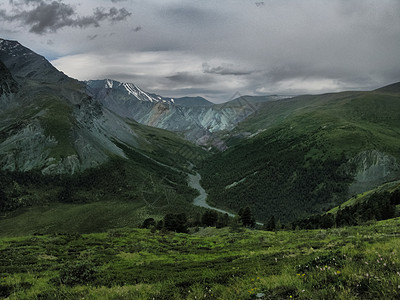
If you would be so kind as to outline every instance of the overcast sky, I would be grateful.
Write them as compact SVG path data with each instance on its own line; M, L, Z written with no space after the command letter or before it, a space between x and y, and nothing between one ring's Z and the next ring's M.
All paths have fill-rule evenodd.
M0 5L0 37L16 40L50 60L56 67L68 75L81 80L109 78L125 82L131 82L148 91L171 97L200 95L215 102L227 101L237 92L243 95L320 93L353 89L368 90L391 83L400 81L400 0L272 0L268 1L240 0L86 0L1 0Z

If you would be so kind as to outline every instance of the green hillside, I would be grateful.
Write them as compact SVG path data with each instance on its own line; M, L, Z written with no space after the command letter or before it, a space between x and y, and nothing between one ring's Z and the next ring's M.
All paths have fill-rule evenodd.
M142 137L154 141L146 144L142 151L118 144L124 151L128 159L114 158L101 166L72 175L42 175L40 171L20 172L12 172L2 171L0 175L0 235L20 235L37 233L78 232L101 232L111 228L116 228L128 226L138 227L145 218L152 217L160 218L170 212L185 212L190 216L201 210L190 204L198 193L187 186L187 168L188 160L204 155L204 151L179 138L176 134L159 129L131 123L132 128ZM168 165L175 166L171 169Z
M381 193L386 192L393 193L396 189L400 189L400 181L396 181L388 183L387 183L376 188L354 196L349 199L343 203L339 206L337 206L328 211L327 213L336 214L338 210L348 206L351 206L364 202L369 199L372 194L377 193Z
M241 232L225 229L205 228L194 234L166 233L141 229L123 229L88 235L70 234L59 234L0 239L0 297L11 299L178 299L353 299L396 299L399 294L400 243L399 218L368 226L323 230L307 230L270 232L245 230Z
M200 170L203 177L203 183L209 194L209 201L217 206L237 210L249 204L260 221L267 221L272 215L284 222L304 217L310 214L321 213L347 200L350 196L348 191L358 170L355 157L364 151L376 150L383 155L389 155L398 160L400 156L400 94L391 94L376 92L344 92L312 96L302 96L290 99L267 103L251 117L247 119L236 128L236 132L248 132L254 135L246 139L234 139L226 141L232 146L227 151L215 155L203 163Z

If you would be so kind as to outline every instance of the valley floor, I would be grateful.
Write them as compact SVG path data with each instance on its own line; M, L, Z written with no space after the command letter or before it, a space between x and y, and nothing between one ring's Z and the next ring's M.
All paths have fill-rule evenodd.
M325 230L307 230L268 232L235 228L205 228L191 234L182 234L136 229L119 229L102 233L82 235L76 234L60 234L0 239L0 297L11 299L294 299L397 299L400 295L400 219L398 218L364 226Z

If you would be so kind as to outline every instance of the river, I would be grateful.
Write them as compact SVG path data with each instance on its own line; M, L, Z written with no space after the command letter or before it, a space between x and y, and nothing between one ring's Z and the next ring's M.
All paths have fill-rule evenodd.
M225 213L229 215L231 217L235 217L235 215L231 213L221 209L214 207L210 206L206 201L208 194L200 184L201 176L197 171L195 175L188 173L188 185L192 188L197 190L200 194L200 195L196 197L193 201L193 205L201 207L219 212L225 214ZM259 222L256 222L257 225L263 226L263 223ZM189 169L192 169L192 165L191 168Z
M232 217L236 216L235 215L224 210L210 206L206 201L207 197L207 194L203 187L200 184L201 176L198 172L194 175L192 174L188 174L188 185L194 189L195 189L201 194L193 200L193 205L201 207L220 212L221 213L225 214L225 213Z

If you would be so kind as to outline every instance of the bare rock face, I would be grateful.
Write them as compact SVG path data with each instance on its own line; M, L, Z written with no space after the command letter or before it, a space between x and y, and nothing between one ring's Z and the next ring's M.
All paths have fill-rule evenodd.
M123 117L128 117L142 124L164 129L171 131L182 133L186 139L200 145L213 143L211 137L215 132L233 129L238 123L254 113L254 107L246 102L237 101L233 104L228 102L222 105L213 104L202 98L194 99L190 98L180 98L176 99L163 97L145 92L131 83L123 83L116 81L107 79L105 80L93 80L87 82L88 93L106 108ZM201 103L196 105L195 100Z
M42 173L46 175L51 174L73 174L79 172L81 168L81 165L79 159L77 155L72 155L67 157L60 160L56 160L53 158L51 158L46 162L50 165L42 169Z
M46 136L38 121L34 122L18 130L8 132L8 138L3 141L0 145L0 165L2 169L12 171L26 171L34 169L39 165L44 166L48 164L50 149L58 143L54 138Z
M376 150L368 150L360 153L350 161L356 166L356 171L354 179L354 183L350 186L350 193L353 194L364 192L388 181L395 180L400 174L400 166L395 157L385 153L380 152Z

